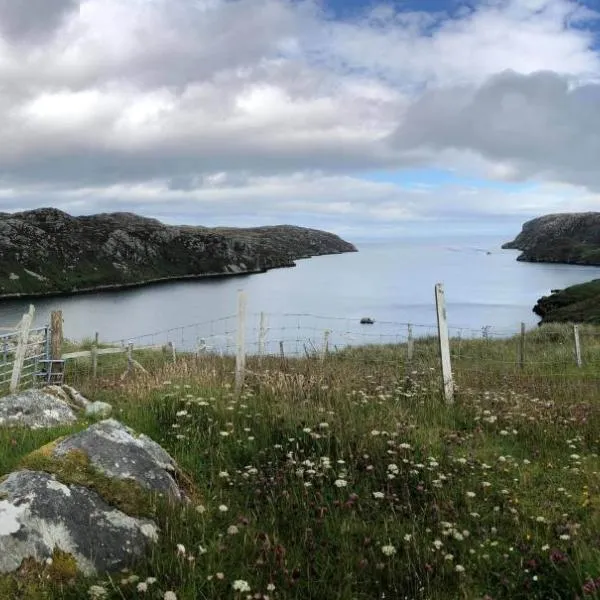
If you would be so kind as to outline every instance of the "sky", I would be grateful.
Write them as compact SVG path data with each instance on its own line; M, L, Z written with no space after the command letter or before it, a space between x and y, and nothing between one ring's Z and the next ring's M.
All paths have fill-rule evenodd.
M470 231L517 233L523 221L546 213L600 210L600 0L392 0L26 0L0 0L0 211L13 212L49 205L75 215L120 211L134 212L175 224L246 226L283 223L325 228L352 239L431 232Z

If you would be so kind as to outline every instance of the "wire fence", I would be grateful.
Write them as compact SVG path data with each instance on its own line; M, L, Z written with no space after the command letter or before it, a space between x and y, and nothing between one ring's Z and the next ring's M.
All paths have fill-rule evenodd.
M158 373L165 365L192 358L203 368L211 361L236 376L236 384L244 369L251 371L273 368L282 369L302 358L311 364L348 365L355 371L406 376L416 372L428 374L445 381L449 373L443 371L442 347L446 342L452 376L461 386L473 381L497 383L508 377L580 380L596 386L600 381L600 327L585 325L553 324L526 330L524 324L516 324L514 328L498 328L487 325L475 328L450 323L447 341L437 323L415 323L340 317L308 313L246 313L241 307L239 312L218 318L121 339L103 339L101 332L92 332L87 341L72 341L64 343L58 357L66 360L66 381L74 383L91 379L118 379L138 373ZM38 384L40 362L50 358L50 327L30 330L26 343L19 387ZM0 392L5 392L13 378L18 340L18 329L6 333L0 332Z
M369 369L374 374L385 372L406 375L415 372L428 373L439 380L440 342L437 322L428 324L388 321L361 324L360 318L352 319L305 313L251 313L242 320L239 315L228 315L220 318L118 340L101 340L99 345L122 349L118 356L97 357L100 373L123 377L143 369L152 373L166 363L174 363L184 357L192 357L206 364L209 359L220 359L232 375L238 367L240 350L250 372L267 368L281 368L299 359L307 360L313 365L327 363L338 365L345 364L361 370ZM475 380L499 383L503 377L580 379L594 385L600 384L600 328L591 326L547 325L526 331L519 323L514 329L485 326L478 328L449 325L450 356L453 374L459 384ZM89 359L79 361L79 377L87 378L93 372L91 349ZM575 330L577 334L579 351L576 351Z

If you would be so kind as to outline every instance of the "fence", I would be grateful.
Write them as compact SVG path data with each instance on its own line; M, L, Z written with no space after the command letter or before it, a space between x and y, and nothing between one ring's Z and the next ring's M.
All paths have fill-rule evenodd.
M240 293L237 314L175 328L118 340L103 341L97 332L85 348L78 344L71 348L62 342L62 314L53 312L52 327L32 330L18 346L26 316L17 330L0 336L0 343L5 350L0 375L0 391L15 384L15 372L19 373L17 387L39 383L39 364L52 359L66 361L67 379L74 377L75 370L68 365L77 365L78 381L107 377L123 379L136 372L152 372L167 363L176 363L179 357L222 358L235 374L235 385L238 392L243 384L248 359L251 370L269 363L263 359L276 359L281 362L301 358L317 361L335 360L336 364L351 363L362 369L367 362L373 372L384 369L406 373L417 371L437 372L441 390L447 402L452 402L456 380L461 385L480 376L490 380L512 375L576 378L600 387L600 328L574 325L546 326L527 331L522 323L512 329L499 329L488 326L473 328L448 325L442 286L438 284L435 293L438 323L424 324L390 321L362 320L310 314L289 314L247 313L245 295ZM19 346L23 362L19 368Z
M49 355L50 331L48 326L32 328L34 309L32 305L28 313L24 315L19 324L11 331L0 334L0 392L14 392L21 389L37 385L38 377L43 364L47 359ZM3 331L9 329L4 327Z
M558 377L586 379L590 384L600 385L600 329L589 326L547 326L526 331L524 324L517 324L514 329L499 329L488 326L477 328L448 325L442 286L437 285L435 293L438 323L424 324L390 321L374 321L364 325L359 317L352 319L310 314L289 314L247 313L244 294L239 295L238 313L203 322L100 344L98 333L89 350L63 355L65 359L86 358L86 376L97 377L99 357L105 355L121 355L123 360L111 360L112 375L124 376L143 369L152 371L154 367L165 362L176 362L178 356L225 357L235 370L235 386L239 390L243 383L247 359L253 362L252 369L256 368L256 359L274 358L282 361L299 358L323 361L327 359L356 363L357 367L367 361L375 368L400 369L404 372L428 369L437 371L445 400L452 403L456 379L461 383L479 376L500 378L508 375ZM378 347L365 355L364 347Z

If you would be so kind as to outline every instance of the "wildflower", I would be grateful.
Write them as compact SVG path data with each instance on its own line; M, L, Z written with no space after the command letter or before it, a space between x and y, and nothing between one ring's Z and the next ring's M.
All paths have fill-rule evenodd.
M477 495L475 493L471 491L467 491L466 494L467 497L469 498L473 498Z
M250 592L251 589L248 583L244 580L235 580L232 585L232 587L235 591L244 592Z
M201 505L197 505L199 506L196 506L196 511L201 514L202 514L207 511L206 510L205 506Z
M140 592L145 592L148 590L148 586L147 582L139 582L137 586L137 591Z
M219 572L215 575L217 579L222 580L224 579L224 574L221 572Z
M219 478L228 478L230 477L228 472L226 471L222 471L220 472L219 473Z
M226 512L228 511L228 507L226 505L222 504L220 506L219 504L218 510L221 512Z
M186 552L185 546L182 544L177 544L177 554L180 555L184 556Z
M398 447L402 449L411 449L411 448L410 444L406 443L400 443Z
M346 487L347 485L347 481L343 479L337 479L336 481L335 479L334 485L339 488Z
M166 591L164 595L163 600L177 600L177 596L176 596L175 592L171 591Z
M101 600L107 598L108 594L107 590L102 586L96 585L92 585L88 590L88 594L92 600Z
M271 592L275 590L276 588L274 584L273 583L269 583L267 586L267 591Z
M404 538L404 541L408 542L412 539L412 535L410 534L405 534L403 540Z
M446 554L444 557L444 559L448 561L452 561L454 558L455 557L451 554Z
M392 545L386 545L381 547L381 550L385 556L392 556L397 553L396 552L396 548Z
M239 533L239 530L237 526L233 525L232 525L228 527L227 531L228 535L235 535Z
M326 422L323 422L319 423L319 428L322 429L327 429L329 426L330 425Z
M437 539L433 542L433 544L435 547L435 548L439 550L443 545L443 543L441 540Z
M153 585L152 584L156 583L157 579L154 577L149 577L146 579L146 583L149 585Z
M455 567L455 571L459 573L461 573L465 572L465 569L463 565L457 564Z
M385 495L383 492L377 491L378 492L373 492L373 497L377 499L383 499Z
M564 541L571 539L569 538L571 537L567 534L563 534L559 536L559 540L560 539Z

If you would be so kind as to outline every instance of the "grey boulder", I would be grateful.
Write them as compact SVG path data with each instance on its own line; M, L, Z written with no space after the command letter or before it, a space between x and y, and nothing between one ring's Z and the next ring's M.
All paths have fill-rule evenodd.
M138 435L130 428L113 419L108 419L99 422L80 432L67 437L57 443L52 450L52 458L59 458L72 451L80 451L84 453L94 468L109 477L124 480L132 480L145 489L156 492L170 499L181 500L183 496L175 479L177 468L175 461L161 446L143 434Z
M34 429L48 428L73 423L77 420L77 415L66 399L57 396L42 389L30 389L23 392L10 395L0 399L0 427L10 427L19 426Z
M156 526L152 521L131 517L109 505L94 491L75 485L64 485L52 475L44 472L21 470L10 474L0 484L0 573L8 573L17 570L24 559L33 558L41 563L51 557L56 548L72 555L80 571L87 575L107 571L114 571L128 566L145 551L150 542L156 541L158 533Z

